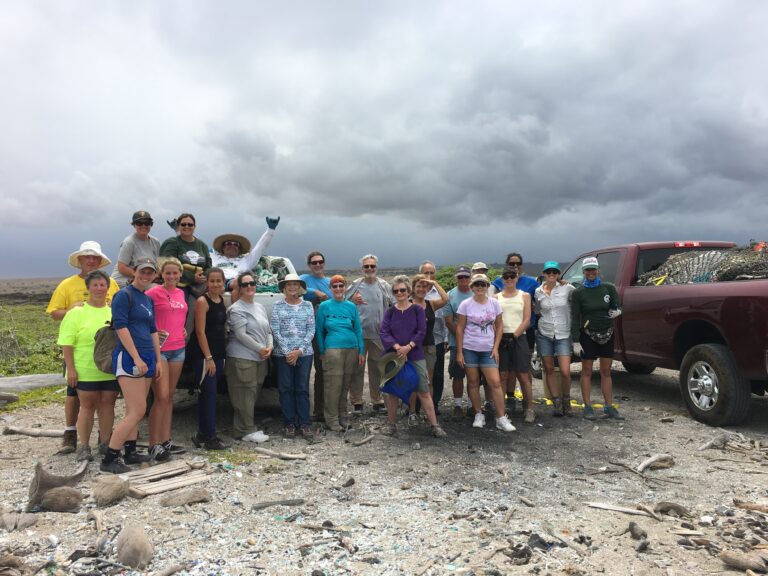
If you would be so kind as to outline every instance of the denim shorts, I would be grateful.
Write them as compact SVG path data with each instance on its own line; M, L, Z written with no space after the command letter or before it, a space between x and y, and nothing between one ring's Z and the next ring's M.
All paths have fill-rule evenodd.
M475 351L464 348L461 350L463 351L465 368L482 368L487 367L498 368L498 364L496 362L491 356L491 351Z
M549 337L537 332L536 337L536 345L539 357L558 356L571 356L572 352L572 344L570 338L565 338L557 339L554 337Z
M170 362L184 362L185 356L185 348L180 348L182 349L167 351L161 351L161 356L165 361Z

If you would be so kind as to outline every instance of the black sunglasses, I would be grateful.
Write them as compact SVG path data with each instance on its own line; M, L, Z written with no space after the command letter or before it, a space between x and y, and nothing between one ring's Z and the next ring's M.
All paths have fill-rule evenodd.
M228 241L223 242L223 246L235 246L240 247L240 242L232 240Z
M239 283L239 286L242 287L254 287L258 284L254 281L251 281L247 282L243 282Z
M474 287L486 288L490 285L488 283L482 282L477 282L471 285Z
M367 265L363 265L362 268L365 269L376 269L377 267L377 265L375 264L371 264Z
M188 227L195 227L195 223L189 223L185 222L183 223L179 223L179 227L183 227L187 228Z
M507 266L520 266L523 264L520 262L509 262L508 261Z
M394 288L393 291L394 294L402 293L406 293L408 291L407 288Z
M310 265L319 265L324 264L324 260L318 260L314 261L310 261Z
M545 274L559 274L559 271L554 269L549 269L542 272Z
M138 221L134 222L134 225L139 226L150 226L150 228L153 224L153 221L148 221L144 220L146 221Z
M345 284L341 283L336 283L331 285L332 289L343 288L345 287Z
M505 280L514 279L518 278L516 274L512 274L506 273L508 274L503 274L502 277Z

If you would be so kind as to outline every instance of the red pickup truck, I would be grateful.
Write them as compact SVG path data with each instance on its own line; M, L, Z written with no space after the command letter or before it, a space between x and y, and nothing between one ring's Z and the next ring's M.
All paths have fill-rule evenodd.
M768 280L753 280L653 286L636 285L638 277L659 267L670 256L681 252L733 248L736 244L729 242L697 242L687 241L628 244L604 248L580 255L562 275L566 281L577 284L582 281L581 262L584 257L595 256L599 259L602 280L614 283L620 295L623 313L616 322L615 356L630 373L649 374L657 367L680 370L680 389L687 408L695 419L716 426L734 424L744 421L749 416L751 393L762 395L768 390Z

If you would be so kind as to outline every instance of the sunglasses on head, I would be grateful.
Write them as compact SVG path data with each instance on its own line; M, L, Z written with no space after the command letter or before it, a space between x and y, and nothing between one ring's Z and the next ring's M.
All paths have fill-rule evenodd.
M345 287L345 284L341 283L335 283L330 286L334 289L343 288Z
M363 269L376 269L378 265L374 264L367 264L362 266Z
M195 227L195 223L183 222L184 223L179 223L179 227L183 227L186 228L191 227Z
M139 226L151 226L153 225L153 221L148 221L144 220L146 221L138 221L134 222L134 225Z
M324 264L324 260L313 260L315 261L310 261L310 265L319 265Z
M517 274L513 274L508 273L504 274L503 273L502 278L505 280L515 279L517 278Z
M243 282L239 283L239 286L242 287L254 287L258 284L254 281L250 281L246 282Z
M394 294L405 293L408 291L407 288L394 288L393 291Z

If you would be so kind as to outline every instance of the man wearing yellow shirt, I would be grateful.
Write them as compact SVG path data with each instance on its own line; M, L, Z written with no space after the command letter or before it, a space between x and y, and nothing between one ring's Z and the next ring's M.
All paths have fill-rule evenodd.
M64 279L56 288L46 310L55 321L61 321L71 308L82 306L89 296L85 283L85 277L92 271L108 266L112 261L103 254L100 244L94 241L86 241L81 244L80 249L69 255L68 262L71 267L79 269L79 273ZM76 451L77 441L76 425L80 406L75 388L68 387L65 403L65 431L60 453L70 453ZM114 279L110 279L110 285L107 296L107 304L110 305L112 297L120 289Z

